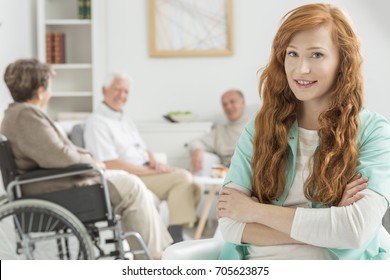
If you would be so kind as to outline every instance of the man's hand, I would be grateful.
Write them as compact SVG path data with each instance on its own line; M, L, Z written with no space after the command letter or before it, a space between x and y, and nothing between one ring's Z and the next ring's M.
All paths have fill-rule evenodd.
M149 167L158 173L167 173L172 172L175 168L170 166L166 164L160 163L161 162L154 161L153 165L149 164Z
M149 151L147 151L148 155L148 160L149 158L148 164L148 168L152 170L151 171L158 173L167 173L172 172L175 168L172 167L166 164L161 163L156 160L153 154Z
M95 161L95 163L96 167L100 168L104 170L106 169L106 166L104 162L99 161Z
M203 151L199 149L197 149L193 151L191 155L191 171L193 174L197 173L202 170L203 166Z

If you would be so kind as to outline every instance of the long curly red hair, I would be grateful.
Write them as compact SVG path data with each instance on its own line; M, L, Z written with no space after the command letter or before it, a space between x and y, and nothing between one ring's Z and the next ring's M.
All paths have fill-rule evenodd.
M283 195L286 183L286 170L293 167L288 165L289 156L288 131L297 118L297 111L299 103L289 87L284 67L286 49L293 36L298 32L327 24L331 26L332 37L339 50L339 72L332 91L328 108L320 114L318 121L320 126L319 131L320 143L312 158L313 168L304 185L304 192L306 197L313 202L319 202L327 206L335 205L340 201L345 187L355 174L359 154L356 140L359 126L359 113L362 109L363 99L363 82L361 72L362 57L360 51L359 41L349 21L340 9L327 4L310 4L296 8L285 15L274 39L271 56L268 65L264 68L260 77L259 90L263 104L255 119L254 152L252 160L253 176L252 180L254 193L262 203L269 203Z

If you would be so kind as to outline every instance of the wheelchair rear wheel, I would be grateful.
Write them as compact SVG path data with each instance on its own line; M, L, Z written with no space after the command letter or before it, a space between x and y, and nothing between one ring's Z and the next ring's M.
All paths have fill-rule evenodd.
M52 259L94 259L94 249L89 235L85 227L76 216L64 208L56 204L46 201L35 199L24 199L13 201L0 206L0 259L41 259L45 260Z

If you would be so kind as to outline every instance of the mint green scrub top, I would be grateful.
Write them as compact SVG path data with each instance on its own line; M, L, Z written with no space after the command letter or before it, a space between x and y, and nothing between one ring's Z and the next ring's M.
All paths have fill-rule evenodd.
M378 193L386 198L389 206L390 196L390 126L387 120L382 116L376 113L371 112L367 109L363 109L360 114L360 124L357 142L359 146L359 155L357 171L369 179L368 188ZM237 143L229 171L226 177L223 186L232 183L246 188L252 191L252 174L251 163L253 152L253 140L255 131L253 118L247 125ZM378 225L377 229L370 240L367 240L363 246L357 249L344 249L328 248L334 254L336 259L386 259L390 258L390 248L384 248L379 237L379 233L382 225ZM272 201L272 204L282 206L290 190L294 176L296 156L298 144L298 126L296 121L292 126L288 133L289 155L289 167L286 173L287 178L285 190L283 194L278 200ZM239 244L226 243L221 252L220 259L244 259L247 252L247 245L243 244ZM323 207L320 205L309 205L310 208Z

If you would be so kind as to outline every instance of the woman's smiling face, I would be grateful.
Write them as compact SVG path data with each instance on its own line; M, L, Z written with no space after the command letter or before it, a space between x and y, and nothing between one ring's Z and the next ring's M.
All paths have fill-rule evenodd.
M324 108L329 103L329 94L333 88L336 80L340 60L338 46L333 42L331 28L328 24L319 27L299 32L293 36L286 50L286 55L284 63L286 76L290 87L296 98L304 103L311 104Z

